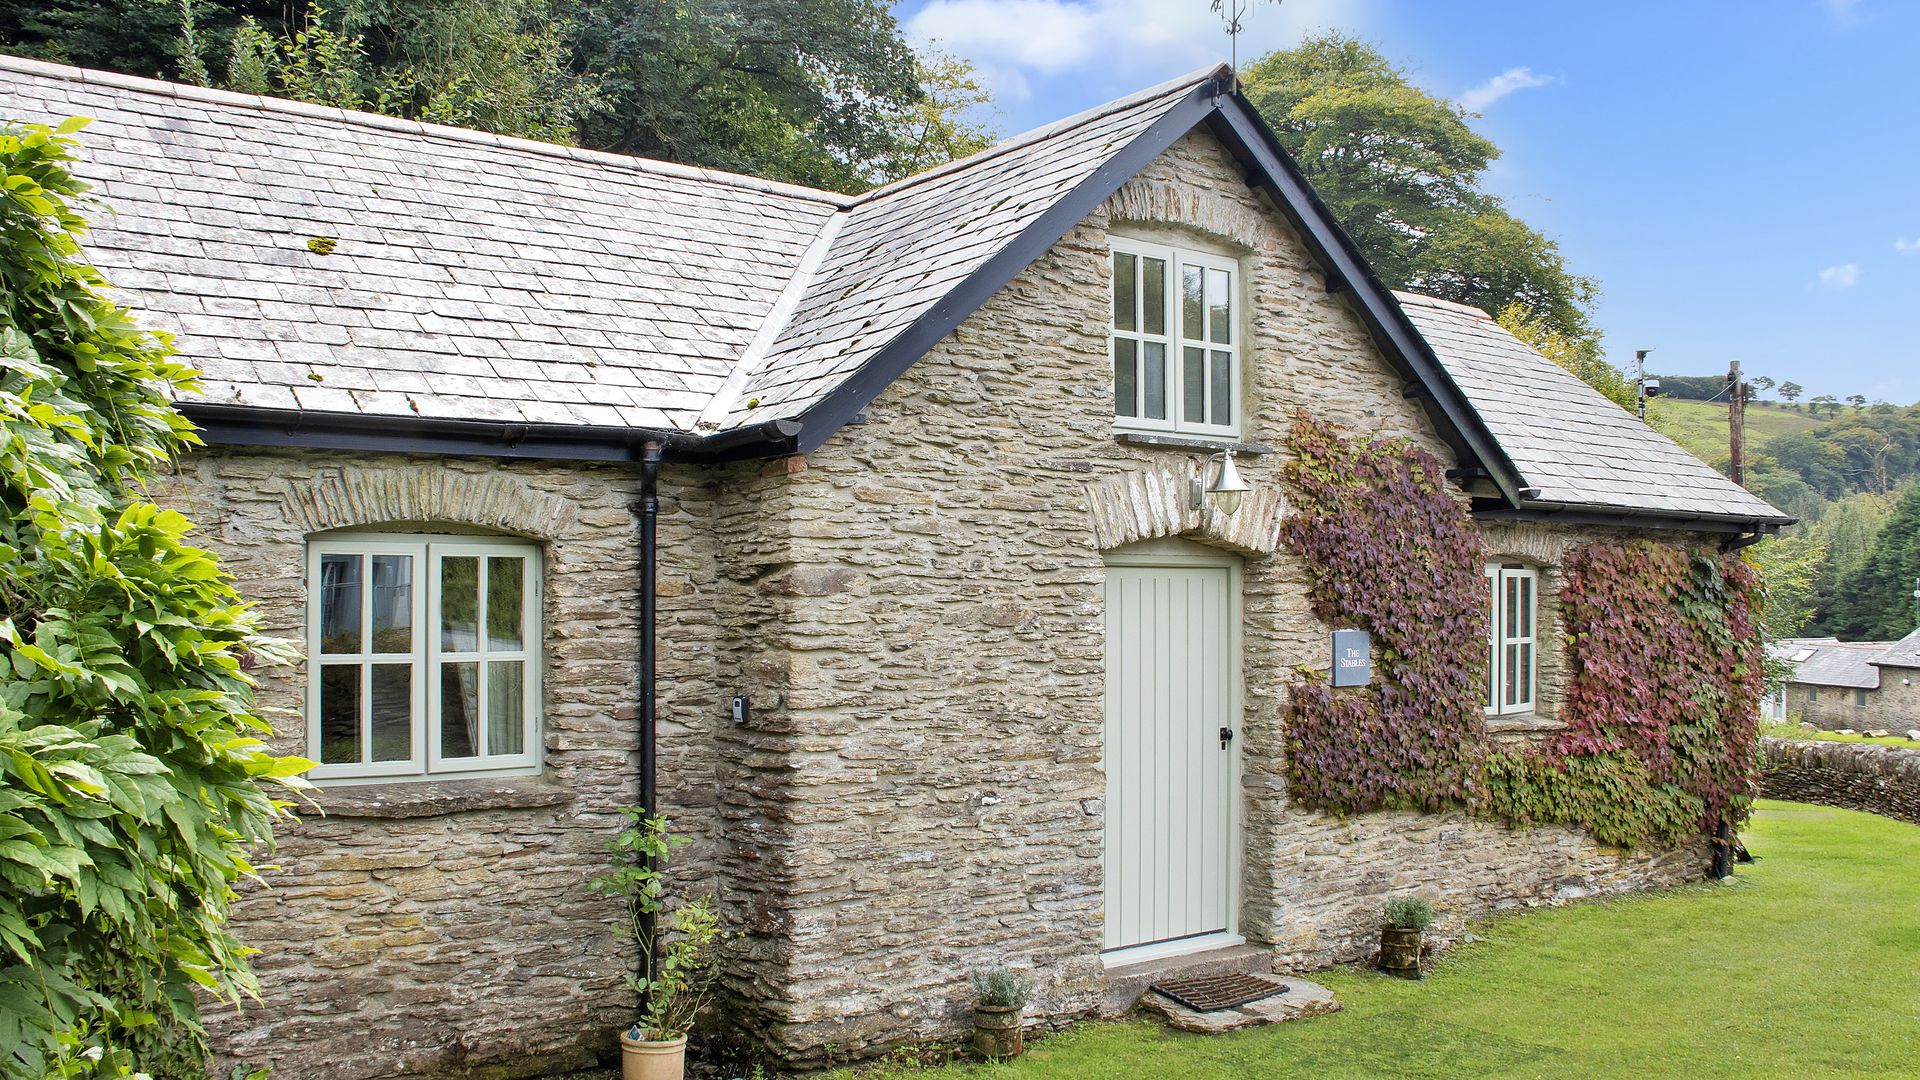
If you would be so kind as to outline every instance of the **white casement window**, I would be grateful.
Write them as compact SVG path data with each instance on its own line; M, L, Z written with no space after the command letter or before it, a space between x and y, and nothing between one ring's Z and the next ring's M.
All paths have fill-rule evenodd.
M1492 616L1489 649L1489 674L1485 710L1489 714L1521 713L1533 710L1536 673L1537 572L1519 564L1491 564L1486 567Z
M308 621L307 756L319 763L308 775L317 780L390 779L529 773L537 770L540 669L540 562L535 544L503 538L366 534L311 541L308 554Z
M1238 435L1240 403L1240 331L1238 321L1238 267L1233 260L1118 237L1112 241L1113 301L1110 349L1113 370L1116 428L1233 437Z

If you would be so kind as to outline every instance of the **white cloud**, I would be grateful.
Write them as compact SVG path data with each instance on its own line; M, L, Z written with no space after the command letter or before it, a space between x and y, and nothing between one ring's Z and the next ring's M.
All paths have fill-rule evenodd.
M1900 253L1909 255L1920 254L1920 238L1911 239L1897 238L1894 243L1895 250Z
M1850 263L1826 267L1818 272L1818 279L1822 285L1831 289L1844 289L1852 287L1859 281L1862 272L1859 264Z
M1461 94L1457 102L1469 112L1479 113L1501 99L1520 90L1548 85L1554 81L1553 77L1537 74L1527 67L1514 67Z
M1034 78L1073 75L1137 88L1227 58L1230 46L1223 22L1204 0L933 0L906 21L907 36L918 44L932 43L971 62L997 95L1024 100ZM1281 6L1255 5L1245 17L1238 51L1242 61L1295 43L1307 30L1332 26L1354 29L1360 5L1353 0L1292 0Z

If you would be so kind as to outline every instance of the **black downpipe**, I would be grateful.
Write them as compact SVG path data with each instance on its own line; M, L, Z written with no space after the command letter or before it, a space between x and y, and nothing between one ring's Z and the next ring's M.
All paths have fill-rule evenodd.
M659 441L648 441L642 445L640 460L642 481L640 510L639 713L639 806L649 818L658 812L656 772L656 602L657 528L659 509L658 482L664 448ZM640 962L649 985L657 975L659 954L654 913L642 912L640 930L646 945ZM652 859L648 856L645 864L651 869Z

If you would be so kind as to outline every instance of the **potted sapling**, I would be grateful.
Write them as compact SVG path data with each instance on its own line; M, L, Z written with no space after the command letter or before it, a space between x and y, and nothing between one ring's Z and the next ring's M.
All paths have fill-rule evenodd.
M974 993L974 1024L973 1045L982 1056L990 1060L1001 1060L1018 1056L1024 1051L1022 1023L1024 1006L1030 996L1031 986L1025 978L1004 967L973 973L972 978Z
M1427 901L1418 897L1397 897L1386 901L1379 966L1383 972L1410 979L1421 979L1420 959L1424 932L1432 925L1433 911Z
M642 1003L635 1022L620 1034L622 1080L684 1080L687 1035L706 1002L712 986L714 954L722 936L711 897L694 898L667 912L661 868L673 848L687 844L689 838L669 834L664 816L648 815L635 808L621 808L630 825L608 843L613 869L593 881L594 888L623 900L624 915L614 926L615 938L635 942L642 960L640 972L626 974L626 982ZM649 969L647 957L657 957Z

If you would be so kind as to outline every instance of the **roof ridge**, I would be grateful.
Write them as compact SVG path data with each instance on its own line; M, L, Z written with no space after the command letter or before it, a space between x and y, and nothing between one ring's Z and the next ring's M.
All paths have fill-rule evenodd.
M1398 299L1445 309L1453 309L1489 321L1497 321L1491 313L1477 306L1407 289L1391 290Z
M356 126L614 166L663 175L814 200L842 209L854 199L839 193L732 172L487 132L275 97L245 93L55 63L0 53L0 70L39 77L126 90L185 100L328 121Z
M852 198L848 206L858 206L929 180L976 165L1081 127L1113 114L1203 83L1232 72L1228 64L1218 63L1146 89L1103 103L1069 116L1009 137L966 157L955 159L871 189Z

